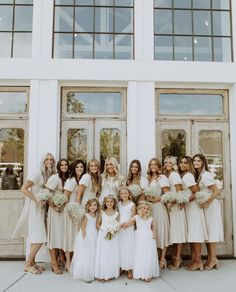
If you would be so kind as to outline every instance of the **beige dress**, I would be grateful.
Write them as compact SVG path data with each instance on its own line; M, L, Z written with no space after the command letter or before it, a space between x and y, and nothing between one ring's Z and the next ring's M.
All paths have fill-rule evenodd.
M121 186L125 185L125 181L123 176L119 175L121 176L115 177L108 176L107 178L103 177L102 182L102 188L101 193L99 198L99 202L102 206L103 202L103 201L106 195L113 195L117 197L118 200L118 193Z
M47 223L47 239L48 237L47 244L48 248L51 249L56 248L61 249L63 248L64 230L64 211L58 212L51 207L49 206L48 212ZM46 184L46 187L54 192L53 194L54 196L57 192L59 193L63 193L63 188L61 180L57 174L51 176L48 180Z
M87 173L83 175L79 182L79 185L84 185L85 187L84 193L83 193L81 202L81 206L85 207L86 204L89 199L96 198L96 194L92 189L92 183L91 176Z

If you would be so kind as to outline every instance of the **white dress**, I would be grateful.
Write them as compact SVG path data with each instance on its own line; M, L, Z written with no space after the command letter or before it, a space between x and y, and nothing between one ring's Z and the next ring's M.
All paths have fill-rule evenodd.
M133 225L129 227L124 229L120 229L118 234L119 246L120 267L121 269L126 271L131 270L133 270L134 260L134 227ZM122 205L120 201L119 204L119 208L120 218L119 223L121 224L126 222L130 220L132 216L132 207L136 205L132 202L130 202L126 205Z
M97 238L96 219L86 213L87 220L86 231L86 235L83 240L81 229L75 239L74 252L71 265L71 273L74 279L79 279L88 282L94 280L95 264L95 258Z
M79 230L79 224L73 222L68 215L64 211L64 231L63 246L63 250L69 252L73 252L74 250L74 246L75 238ZM76 180L75 177L71 177L73 178L68 178L63 189L71 192L68 203L71 203L76 202L77 193L78 189L78 185Z
M221 209L219 201L215 198L208 206L208 207L203 209L206 221L207 228L208 232L208 242L218 242L223 241L223 225L222 220ZM215 182L210 172L206 171L204 172L203 172L200 180L198 185L201 191L203 190L208 192L210 193L212 192L208 187L215 184Z
M195 199L187 204L186 205L186 209L187 229L188 231L187 242L197 242L201 243L207 240L208 238L206 223L203 210L199 206L196 202ZM189 172L187 172L182 178L182 182L183 190L187 192L188 192L190 196L192 193L190 189L189 188L196 185L195 179L193 175Z
M153 233L151 229L151 224L154 218L150 217L147 220L143 219L138 215L135 216L137 229L135 232L135 243L134 264L133 275L134 279L150 279L154 277L158 277L159 275L158 255L157 254L156 242L153 238Z
M162 249L169 246L169 219L167 210L166 206L163 203L159 202L155 202L157 203L152 203L152 212L155 228L156 226L156 235L157 247L161 249ZM170 187L169 182L166 176L161 174L158 178L153 180L149 185L150 186L154 188L157 192L159 196L161 196L163 187Z
M116 196L118 199L118 194L119 190L122 185L125 185L124 176L114 177L108 176L106 179L103 175L102 182L102 187L100 196L99 198L99 202L101 206L103 203L103 201L106 195L111 195L109 194Z
M107 279L119 278L119 244L117 235L111 240L105 239L106 233L103 228L106 228L106 225L114 224L119 214L120 213L116 212L110 216L103 211L102 214L102 223L98 235L96 254L95 267L95 278L109 280Z
M170 213L169 211L170 225L170 232L169 236L170 244L179 243L183 243L187 241L187 225L185 212L185 208L182 208L180 211L179 204L175 203L172 207ZM172 193L176 193L178 196L178 192L176 192L176 185L182 185L182 181L180 175L176 172L173 171L168 177L170 185L170 189Z
M92 191L92 183L91 176L87 173L83 175L79 182L79 185L84 185L85 187L85 189L82 196L81 205L84 207L86 205L87 201L93 198L96 198L96 193Z
M56 248L61 249L63 248L64 230L64 211L58 212L51 207L49 205L47 220L47 247L50 249ZM53 196L57 193L63 193L63 189L62 182L58 174L53 174L48 180L46 184L47 188L53 191Z

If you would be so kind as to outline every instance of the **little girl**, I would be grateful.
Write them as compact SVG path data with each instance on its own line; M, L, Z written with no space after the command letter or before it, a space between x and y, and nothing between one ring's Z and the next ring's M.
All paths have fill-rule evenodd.
M75 240L74 253L72 260L71 267L71 273L74 279L78 279L82 280L86 282L90 282L94 280L94 273L95 257L97 238L96 219L99 206L98 200L95 198L91 198L93 199L88 200L85 206L86 213L83 219L82 218L81 228Z
M134 226L131 226L127 228L126 229L125 226L119 232L118 236L119 242L119 250L120 266L121 270L128 271L128 279L132 279L133 278L132 269L133 271L134 257ZM119 205L120 218L119 222L121 227L123 227L122 223L129 221L135 214L136 212L135 204L131 201L132 197L131 193L127 187L121 187L119 191L119 196L120 200Z
M96 253L95 264L95 276L98 280L103 282L115 278L119 278L119 249L118 238L117 234L119 226L119 214L117 210L117 200L115 196L111 195L107 195L104 199L102 207L102 211L97 220L97 227L99 231L98 236Z
M128 222L123 224L126 226L130 226L136 222L137 229L135 232L135 237L134 260L134 266L133 275L134 279L140 279L146 282L150 282L153 277L158 277L159 275L158 259L156 243L155 238L156 237L154 224L153 223L153 218L151 215L151 204L146 201L140 201L138 205L138 215L136 215Z

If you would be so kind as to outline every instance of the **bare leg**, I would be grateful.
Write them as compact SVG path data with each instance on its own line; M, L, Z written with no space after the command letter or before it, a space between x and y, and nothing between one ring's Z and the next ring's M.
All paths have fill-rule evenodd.
M218 269L218 261L216 255L216 243L214 242L212 242L207 244L208 246L207 251L208 249L208 260L206 264L204 265L204 269L209 270L210 270L214 268Z
M65 270L68 271L70 270L71 261L70 252L65 252L66 261Z
M28 257L26 261L25 269L23 269L27 272L29 272L35 274L39 274L42 272L34 267L35 261L35 257L37 253L43 244L44 243L32 243L30 247L30 251Z
M180 243L176 244L175 245L175 255L173 259L173 263L168 267L172 270L178 270L180 268L182 261L181 254L182 248L182 244Z
M49 249L49 252L51 257L51 261L52 271L57 274L62 274L62 271L59 269L57 261L56 253L56 249Z
M160 259L159 261L160 269L162 269L166 268L167 265L165 257L166 253L167 247L162 248L164 249L160 249Z
M201 257L201 243L193 243L194 255L194 260L192 262L190 266L188 266L188 270L192 271L199 270L197 269L203 270L203 267Z

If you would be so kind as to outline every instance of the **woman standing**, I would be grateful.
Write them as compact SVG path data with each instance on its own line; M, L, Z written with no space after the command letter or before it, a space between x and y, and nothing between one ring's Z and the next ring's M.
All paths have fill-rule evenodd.
M76 197L80 180L82 176L86 173L86 167L85 163L81 160L76 160L76 161L72 163L71 168L70 175L65 184L64 188L64 192L65 194L68 198L68 203L72 203L76 202ZM64 211L64 230L63 249L65 252L66 259L66 263L65 270L68 271L70 270L71 259L71 255L70 253L74 251L74 244L76 236L79 230L79 225L75 223L74 224L68 215Z
M160 249L160 254L159 259L160 269L166 268L167 265L165 257L166 253L166 250L169 245L169 220L167 210L165 205L161 203L161 194L169 191L170 189L169 181L165 175L162 175L162 167L160 161L156 158L152 158L148 164L148 183L151 188L155 190L156 193L155 196L145 196L148 202L152 203L152 209L154 224L156 226L156 230L157 238L156 236L157 244L157 248Z
M187 156L183 156L179 161L178 169L180 175L182 179L182 183L183 190L189 194L189 204L187 204L186 209L187 228L188 230L187 240L190 244L191 251L192 255L192 261L187 265L187 270L193 271L198 270L202 270L203 266L201 258L201 243L205 242L208 238L207 229L204 215L203 211L195 201L195 193L199 190L194 176L195 172L193 166L191 157Z
M208 164L205 156L201 154L196 154L193 158L193 165L196 172L196 177L197 181L200 191L203 191L209 194L208 196L208 200L200 205L204 212L208 233L208 240L206 244L207 248L208 256L207 261L204 265L204 270L210 270L218 267L218 261L216 255L216 243L222 241L223 241L223 228L221 210L219 201L217 199L220 193L210 172L209 171Z
M63 209L53 205L52 201L49 201L49 207L47 221L47 238L48 236L47 244L50 253L51 259L52 271L57 274L62 274L62 270L58 266L57 260L56 249L62 250L63 246L64 226L64 215ZM65 182L69 176L69 162L65 159L60 159L57 164L57 174L51 176L47 181L46 186L49 190L53 192L53 197L57 194L62 194L64 189Z

